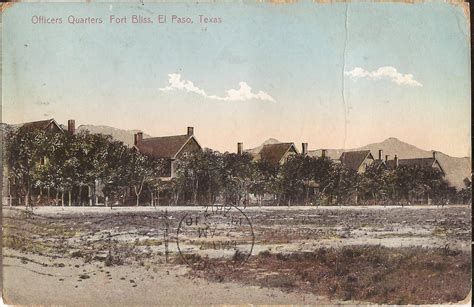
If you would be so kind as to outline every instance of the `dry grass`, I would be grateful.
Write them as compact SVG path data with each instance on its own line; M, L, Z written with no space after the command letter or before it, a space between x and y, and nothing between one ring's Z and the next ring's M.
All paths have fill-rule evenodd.
M264 252L251 258L244 267L229 269L230 261L202 258L191 274L219 281L235 281L265 287L275 287L290 291L296 289L345 300L351 300L390 304L433 304L459 301L466 297L471 287L471 256L467 253L446 249L400 248L389 248L374 246L357 246L338 249L322 249L309 253L275 254Z
M236 267L235 263L239 264L246 259L244 255L237 253L230 259L207 259L193 254L187 255L183 261L175 251L168 254L170 264L195 264L192 274L218 281L233 281L265 287L274 287L292 291L304 291L346 300L367 301L376 303L411 304L456 302L464 298L471 288L470 252L461 252L448 249L396 248L387 248L375 246L358 246L339 249L319 249L309 253L280 254L265 252L251 257L245 265ZM157 246L163 245L163 219L160 213L115 213L110 215L92 214L71 214L60 216L27 215L21 211L11 210L5 212L3 223L3 246L24 252L48 256L53 259L72 258L81 259L85 262L99 261L107 266L124 265L138 265L146 267L163 263L167 260ZM284 244L310 240L338 239L354 236L368 225L377 230L384 231L378 235L395 238L412 235L393 232L404 225L427 229L427 237L440 238L450 246L467 241L471 236L470 210L466 208L451 208L447 210L425 210L417 211L397 209L372 211L342 210L279 212L246 212L252 220L257 244ZM203 248L214 249L214 244L220 243L215 237L213 244L202 244ZM179 221L186 211L175 213L174 221ZM170 224L171 229L176 229L177 225ZM170 237L170 243L176 238Z

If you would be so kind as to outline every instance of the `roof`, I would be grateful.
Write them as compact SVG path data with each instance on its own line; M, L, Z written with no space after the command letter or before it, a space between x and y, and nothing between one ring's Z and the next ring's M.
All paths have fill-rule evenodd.
M60 130L63 130L56 122L54 119L48 119L46 120L37 121L29 122L25 123L21 125L21 128L27 128L34 129L45 130L52 124L56 125Z
M293 148L295 152L297 152L295 147L293 143L278 143L274 144L268 144L263 146L259 153L260 159L265 161L273 165L279 164L282 159L288 151L292 148Z
M430 157L431 158L422 158L402 159L398 159L398 162L399 166L410 166L429 167L433 167L436 163L443 173L444 173L444 171L438 161L434 158ZM393 169L396 165L395 160L390 160L386 162L387 166L388 167Z
M356 171L357 171L362 164L365 160L369 156L373 158L370 152L370 150L366 150L362 151L357 151L343 152L340 157L339 159L344 166L345 167L352 169Z
M383 167L381 166L386 167L386 162L383 160L376 159L378 160L373 160L375 161L371 164L374 165L376 168Z
M325 155L325 157L330 159L334 161L339 161L339 159L343 151L344 150L332 149L325 149L326 150ZM311 157L315 157L319 158L322 157L322 151L323 149L316 149L318 150L314 150L308 151L308 155Z
M384 163L388 166L386 167L390 169L395 169L396 165L395 160L389 160Z
M436 161L434 158L414 158L412 159L399 159L399 166L415 166L428 167L432 167L433 165Z
M141 143L139 144L138 149L143 153L151 155L158 158L175 158L178 153L179 153L186 143L193 139L197 142L194 136L184 135L178 135L174 136L158 137L148 138L142 139Z

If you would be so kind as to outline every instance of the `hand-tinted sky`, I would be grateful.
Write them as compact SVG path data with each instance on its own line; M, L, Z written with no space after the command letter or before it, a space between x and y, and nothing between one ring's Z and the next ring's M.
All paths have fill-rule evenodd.
M444 3L406 4L369 3L337 4L300 3L287 5L229 3L225 4L162 4L16 5L6 11L3 17L3 122L16 123L54 117L61 123L72 117L79 124L107 125L125 129L140 129L154 136L184 134L187 126L194 126L197 137L204 146L220 150L235 151L237 142L244 142L244 147L254 147L270 137L297 143L309 142L309 149L355 147L395 137L425 149L434 149L458 156L470 155L470 71L468 22L461 7ZM104 22L99 25L73 25L66 23L69 15L77 17L100 17ZM62 17L61 25L31 24L33 16ZM172 14L191 17L194 21L192 25L170 23ZM130 15L154 18L155 24L130 24ZM199 24L199 14L222 19L221 24ZM109 15L128 17L129 25L109 24ZM156 24L157 15L167 15L167 24Z

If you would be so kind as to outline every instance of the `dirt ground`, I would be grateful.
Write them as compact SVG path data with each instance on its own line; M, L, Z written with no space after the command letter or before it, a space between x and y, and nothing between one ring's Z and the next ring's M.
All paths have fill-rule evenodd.
M325 304L366 302L379 303L440 303L457 302L467 295L470 289L471 209L464 206L434 207L274 207L237 209L231 208L175 207L141 208L40 207L30 211L14 207L3 207L3 276L4 298L11 304L69 304L82 302L89 305L156 304L291 304ZM411 272L410 284L431 279L425 284L428 291L403 287L391 281ZM373 286L375 292L364 295L367 286ZM430 290L440 294L430 300ZM320 287L321 279L329 286ZM321 259L333 259L323 263ZM337 271L334 262L339 264Z

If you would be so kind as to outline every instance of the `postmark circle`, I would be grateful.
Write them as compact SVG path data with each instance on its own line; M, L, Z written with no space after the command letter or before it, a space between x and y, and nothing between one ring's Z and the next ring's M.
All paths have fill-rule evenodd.
M251 221L249 217L238 207L231 205L212 205L204 207L202 210L185 214L180 220L177 231L177 247L180 257L188 266L192 267L200 262L203 257L214 258L224 258L230 261L233 266L239 266L245 263L251 255L254 247L255 237Z

